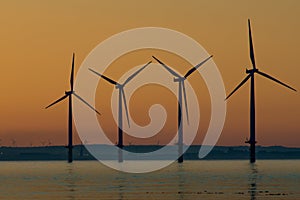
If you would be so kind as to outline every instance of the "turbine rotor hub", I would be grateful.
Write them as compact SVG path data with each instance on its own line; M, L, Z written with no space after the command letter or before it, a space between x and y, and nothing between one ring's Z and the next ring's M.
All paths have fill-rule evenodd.
M72 91L65 91L66 96L67 95L70 95L74 92Z
M259 71L257 70L259 69L255 68L253 69L246 69L246 73L248 74L252 74Z
M115 88L118 89L122 89L124 86L125 85L117 84L116 84Z
M176 77L175 79L174 77L174 82L182 82L187 78L183 77Z

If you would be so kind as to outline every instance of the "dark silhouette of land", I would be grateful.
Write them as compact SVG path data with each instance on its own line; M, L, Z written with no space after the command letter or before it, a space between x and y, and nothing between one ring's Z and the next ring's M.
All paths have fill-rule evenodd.
M4 147L0 147L0 161L31 161L64 160L68 157L68 153L66 151L64 146L33 147ZM211 152L202 160L244 160L249 159L249 147L245 146L215 146ZM300 159L300 148L291 148L280 146L271 146L269 147L257 146L256 150L256 154L258 159L277 159L281 160L288 159ZM86 150L85 146L81 145L75 145L73 148L73 160L95 160L95 158ZM154 151L163 147L165 147L161 145L132 145L128 146L124 146L124 150L134 152L142 153ZM198 155L199 148L202 147L199 145L190 146L183 156L185 160L199 160ZM170 146L175 150L179 147L176 146ZM104 149L109 145L101 145ZM105 154L109 154L111 152L105 152Z

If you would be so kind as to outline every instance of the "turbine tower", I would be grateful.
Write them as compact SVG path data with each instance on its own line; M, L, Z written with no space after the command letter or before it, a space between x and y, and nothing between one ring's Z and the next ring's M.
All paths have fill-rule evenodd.
M70 164L73 160L73 151L72 153L73 146L72 127L72 95L73 95L85 104L90 108L100 115L100 114L98 111L85 101L85 100L75 93L74 88L74 63L75 55L73 52L72 65L70 81L70 85L71 89L70 91L65 91L65 95L54 102L46 107L45 109L46 109L52 106L68 97L69 97L69 108L68 127L68 147L67 145L68 151L68 161Z
M253 46L251 30L250 19L248 19L249 39L250 57L252 64L252 69L249 69L251 70L246 69L246 73L248 74L244 80L227 96L225 100L226 100L236 91L251 78L250 93L250 139L244 142L250 144L250 162L253 163L256 161L255 154L255 147L256 141L255 136L256 138L255 129L256 125L255 124L255 94L254 85L255 87L254 81L255 73L256 73L262 76L278 83L292 90L296 91L295 89L280 81L263 72L259 71L256 67L255 59L254 54L254 50Z
M166 65L164 63L154 56L152 56L156 61L160 63L163 67L173 75L175 76L174 81L174 82L178 82L178 163L182 163L183 161L183 124L181 123L183 119L182 114L182 93L183 93L185 108L186 112L187 122L189 123L188 109L185 85L184 81L196 70L205 63L213 56L211 55L203 61L192 68L183 76L180 75L176 72Z
M127 104L125 95L124 90L125 85L129 82L144 69L153 61L150 61L145 65L130 76L127 78L123 84L117 82L111 79L106 76L99 73L90 68L88 69L97 75L101 77L108 82L116 86L114 87L119 90L118 109L118 141L117 145L119 149L118 154L118 162L123 162L123 157L122 150L124 146L123 143L123 119L122 104L124 104L126 115L128 126L130 127Z

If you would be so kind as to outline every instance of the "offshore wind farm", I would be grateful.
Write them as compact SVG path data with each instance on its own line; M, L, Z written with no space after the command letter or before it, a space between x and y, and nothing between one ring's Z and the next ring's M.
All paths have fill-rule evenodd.
M198 199L300 199L300 124L299 65L298 52L300 44L299 2L294 0L280 1L259 1L243 2L235 0L230 2L196 1L183 2L175 0L144 2L134 0L129 2L89 1L58 2L50 1L34 1L3 1L0 8L1 33L0 88L2 92L0 100L0 199L116 199L120 200L149 199L181 200ZM60 88L67 88L63 95L56 99ZM244 75L243 65L246 69L246 77L239 83Z

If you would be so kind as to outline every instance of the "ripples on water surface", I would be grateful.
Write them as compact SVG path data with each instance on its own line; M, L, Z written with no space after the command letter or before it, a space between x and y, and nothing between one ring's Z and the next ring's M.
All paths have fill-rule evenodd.
M246 161L186 161L182 164L174 163L168 167L162 170L145 174L129 174L120 172L110 169L95 161L76 161L71 164L60 161L55 162L51 161L47 162L0 162L0 199L108 199L127 199L131 200L152 199L174 200L179 199L292 199L300 199L300 160L288 161L265 161L259 160L256 165L251 165Z

